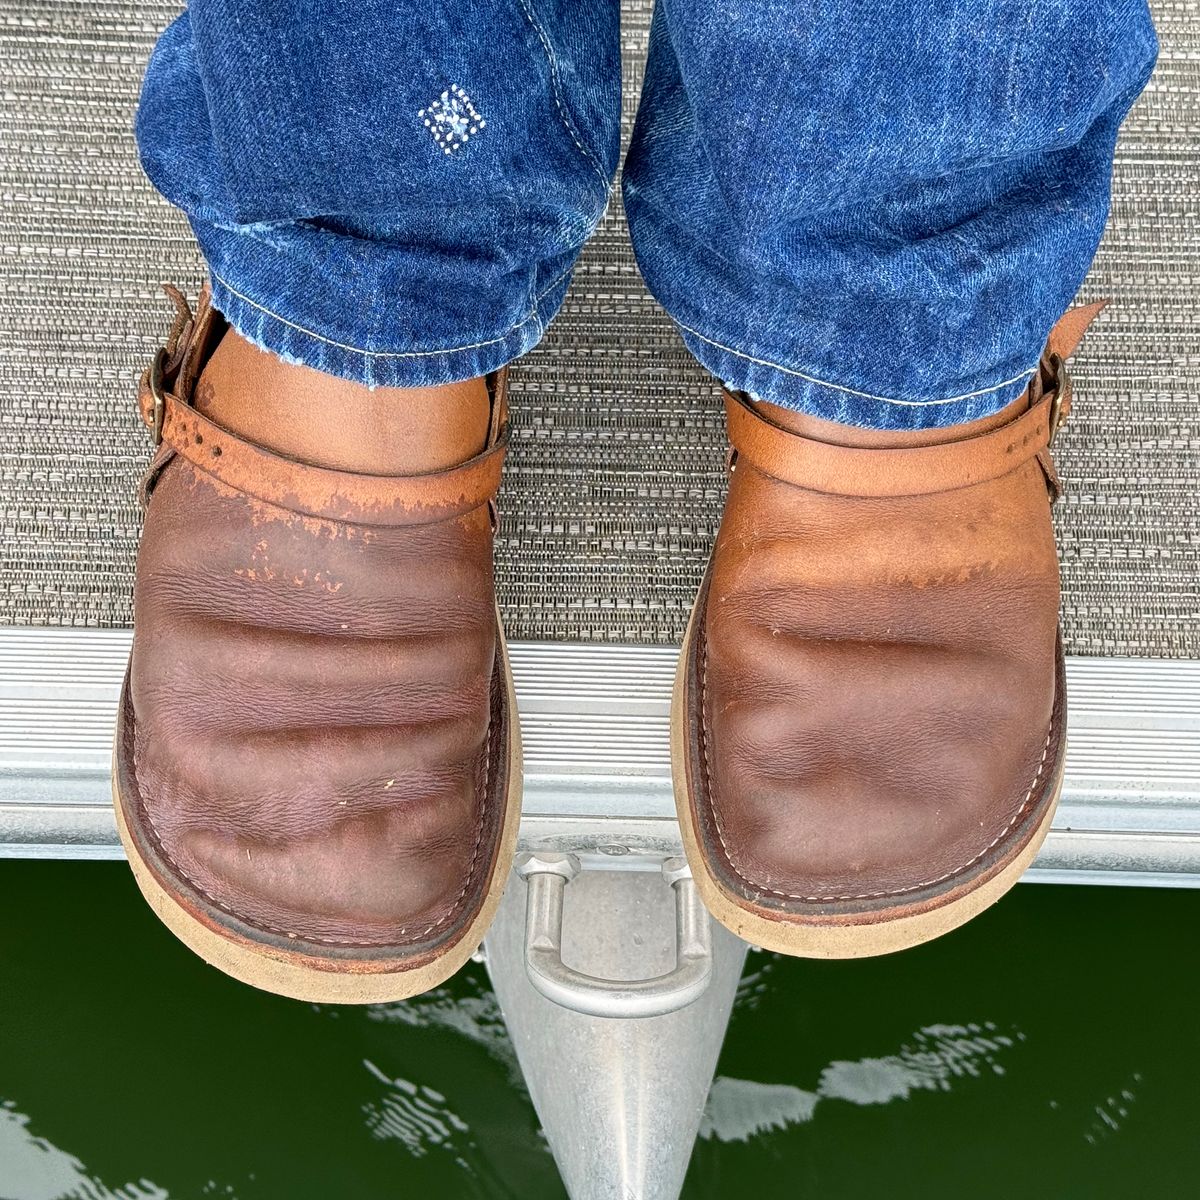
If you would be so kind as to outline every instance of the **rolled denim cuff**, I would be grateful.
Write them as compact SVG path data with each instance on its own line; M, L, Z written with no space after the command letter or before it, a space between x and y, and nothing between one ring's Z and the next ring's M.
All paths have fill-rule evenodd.
M408 250L373 244L367 254L354 254L354 240L298 222L274 226L216 226L193 219L192 223L209 269L215 306L242 337L283 359L372 387L430 387L488 374L528 351L541 340L569 285L576 252L533 268L534 282L521 278L460 276L456 282L470 297L469 306L453 293L436 262L423 263ZM463 338L438 338L419 331L452 327L461 305ZM337 325L353 325L360 336L351 336ZM424 269L432 274L423 288L420 274Z
M727 346L677 321L683 340L697 360L727 387L793 410L817 415L827 420L874 429L917 429L946 427L965 423L996 413L1017 399L1027 388L1036 366L991 386L982 386L968 393L937 399L910 400L881 396L817 378L795 368L762 359Z
M1059 5L1047 20L1029 23L1023 6L999 0L875 10L865 23L854 5L833 4L817 28L768 18L729 22L713 5L660 0L653 15L645 83L623 177L625 208L641 274L702 365L734 389L828 420L867 428L908 430L959 425L1000 411L1027 387L1047 336L1083 282L1106 222L1116 131L1155 63L1156 43L1145 0L1105 0L1088 8ZM1063 61L1088 65L1069 76L1059 69Z
M313 0L303 5L227 0L194 0L161 37L148 66L137 117L139 155L153 185L189 217L212 276L214 302L242 335L278 355L369 386L432 386L486 373L533 347L562 301L577 254L605 210L619 145L619 43L615 10L558 6L541 19L532 5L496 5L479 0L422 6Z

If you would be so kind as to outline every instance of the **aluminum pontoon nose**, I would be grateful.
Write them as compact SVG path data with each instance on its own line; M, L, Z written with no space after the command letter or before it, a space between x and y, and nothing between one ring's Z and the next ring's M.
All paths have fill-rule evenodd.
M573 854L541 847L522 856L486 944L487 965L532 1098L569 1195L576 1200L674 1200L681 1192L748 947L713 921L701 906L685 864L627 830L619 847L627 853Z

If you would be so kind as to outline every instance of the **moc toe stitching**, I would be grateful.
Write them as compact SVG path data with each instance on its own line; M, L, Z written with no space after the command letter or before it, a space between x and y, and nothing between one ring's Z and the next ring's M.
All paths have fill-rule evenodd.
M400 935L387 939L360 940L328 937L310 933L301 936L261 920L248 917L226 902L215 896L182 865L168 847L148 805L139 792L135 799L138 811L144 818L154 848L177 878L218 909L249 929L285 938L296 944L312 943L336 948L385 950L419 943L454 920L462 911L478 872L483 836L487 823L493 747L499 732L497 722L491 721L485 743L479 809L472 855L463 886L442 916L417 932L409 932L410 926L401 925L396 932ZM133 777L137 779L141 748L139 740L133 737Z
M709 729L707 676L708 660L708 643L704 631L705 620L699 621L700 667L698 677L697 734L703 751L700 757L702 800L716 832L728 866L753 893L809 903L830 903L895 898L912 895L930 887L956 879L968 872L1006 839L1035 805L1039 782L1043 779L1056 726L1052 718L1044 740L1036 772L1019 806L1002 830L978 853L968 861L935 877L900 888L859 893L809 895L781 890L751 879L741 867L726 837L715 796L710 752L711 736Z

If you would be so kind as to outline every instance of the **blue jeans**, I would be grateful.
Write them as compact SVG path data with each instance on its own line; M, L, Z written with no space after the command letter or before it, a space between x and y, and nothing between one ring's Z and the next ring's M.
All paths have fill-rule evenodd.
M997 411L1024 390L1048 331L1083 281L1107 217L1114 143L1120 123L1148 77L1158 49L1145 0L937 0L924 4L850 0L657 0L643 96L622 180L631 238L645 280L703 366L732 387L821 417L866 426L902 429L952 425ZM283 357L371 385L426 386L486 373L534 347L561 303L577 255L605 209L619 158L619 0L194 0L162 37L148 67L136 126L143 164L155 186L189 216L211 273L215 303L240 333Z

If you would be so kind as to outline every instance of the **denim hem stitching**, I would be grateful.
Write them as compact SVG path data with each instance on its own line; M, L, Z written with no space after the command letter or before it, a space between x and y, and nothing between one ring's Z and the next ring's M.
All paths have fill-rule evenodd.
M573 271L573 263L534 298L531 311L502 335L488 340L457 346L432 350L410 351L383 351L369 350L336 341L291 321L242 293L210 267L209 272L212 278L237 299L295 331L337 349L371 358L400 358L433 357L488 347L502 342L531 321L536 320L544 328L537 307L541 300L558 286Z
M551 88L555 104L562 122L571 139L585 160L597 175L607 195L612 185L610 178L604 173L597 159L584 145L566 108L561 95L561 85L556 54L548 37L533 10L531 0L518 0L526 18L537 35L542 45L547 58L551 76Z
M680 328L716 348L757 365L771 368L813 384L863 399L902 406L921 407L949 404L985 396L1031 378L1035 372L1032 367L1011 378L989 387L947 398L932 400L907 400L877 395L834 383L792 368L744 353L711 338L673 317Z

